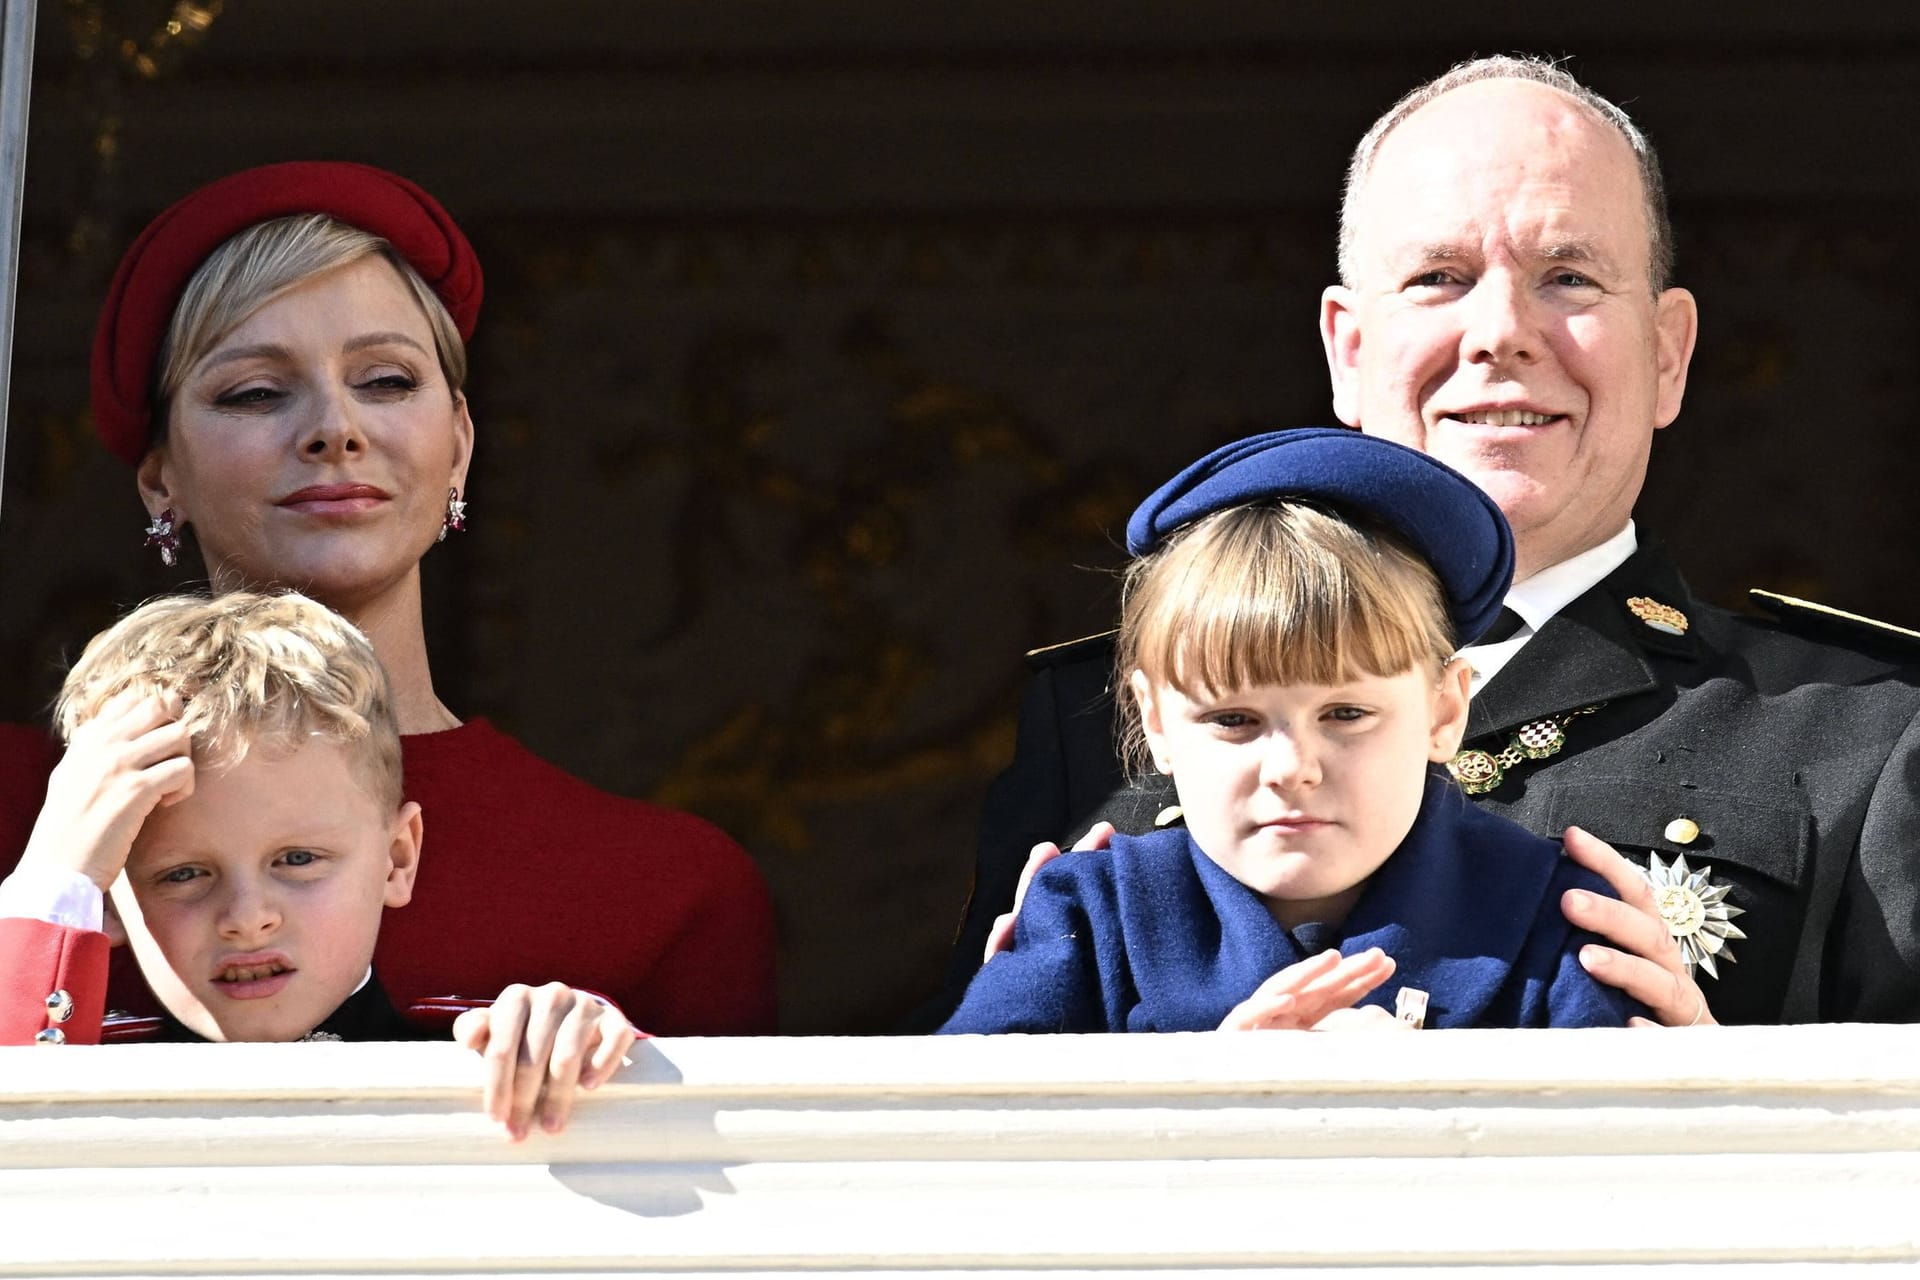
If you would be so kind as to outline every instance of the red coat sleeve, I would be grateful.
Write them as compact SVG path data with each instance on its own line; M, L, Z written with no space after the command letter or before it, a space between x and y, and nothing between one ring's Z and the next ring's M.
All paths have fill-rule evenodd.
M109 943L106 934L28 919L0 918L0 1009L0 1045L30 1045L42 1031L57 1030L68 1044L99 1044L108 974Z

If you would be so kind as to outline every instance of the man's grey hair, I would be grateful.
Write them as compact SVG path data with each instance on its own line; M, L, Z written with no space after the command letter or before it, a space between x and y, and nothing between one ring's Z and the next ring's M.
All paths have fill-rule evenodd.
M1472 83L1508 79L1530 81L1564 92L1617 131L1631 147L1639 169L1650 236L1649 268L1651 289L1657 295L1672 284L1674 253L1664 185L1656 153L1646 137L1621 108L1584 85L1551 60L1533 56L1496 55L1460 63L1441 76L1412 90L1377 120L1357 144L1348 169L1340 216L1338 263L1342 283L1353 288L1356 275L1353 258L1358 199L1384 138L1416 111L1450 91Z

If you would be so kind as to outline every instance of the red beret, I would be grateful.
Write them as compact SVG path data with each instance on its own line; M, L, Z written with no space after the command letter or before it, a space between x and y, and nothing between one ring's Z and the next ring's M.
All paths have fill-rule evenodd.
M249 169L205 185L162 212L133 243L119 265L100 315L91 360L91 404L96 431L109 450L130 464L137 463L148 444L155 362L175 307L191 275L226 240L254 224L289 215L321 213L387 240L444 302L463 340L472 337L484 286L478 260L461 230L433 197L411 181L375 167L349 162L289 162Z

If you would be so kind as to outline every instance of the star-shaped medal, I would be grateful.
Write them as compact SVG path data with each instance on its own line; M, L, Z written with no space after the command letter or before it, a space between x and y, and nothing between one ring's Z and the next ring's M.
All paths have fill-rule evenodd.
M1711 882L1709 865L1696 870L1689 869L1684 854L1676 854L1671 863L1665 863L1657 852L1650 852L1646 875L1655 892L1657 908L1675 940L1689 976L1695 976L1697 968L1718 979L1717 962L1738 962L1728 945L1731 940L1745 939L1747 935L1730 920L1745 910L1725 902L1730 886Z

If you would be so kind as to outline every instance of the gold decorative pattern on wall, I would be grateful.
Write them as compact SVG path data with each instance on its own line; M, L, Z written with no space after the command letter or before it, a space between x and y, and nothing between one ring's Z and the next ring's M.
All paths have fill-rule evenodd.
M651 377L650 395L606 398L583 447L533 423L535 410L501 384L473 389L482 431L475 500L514 524L554 521L552 509L526 510L528 480L561 453L608 506L633 512L638 554L656 562L658 586L624 633L630 649L666 651L703 625L752 625L737 610L744 574L775 581L806 625L774 628L761 638L791 660L788 680L719 710L647 782L655 797L717 816L746 838L797 852L817 847L808 812L930 785L980 787L1007 754L1014 655L1087 622L1085 609L1032 631L1015 627L989 659L997 674L941 713L937 733L913 721L912 708L951 675L955 659L939 634L940 581L913 579L938 542L993 542L1014 590L1002 601L1045 615L1020 599L1021 563L1044 577L1118 562L1117 530L1163 464L1127 460L1180 457L1189 440L1135 435L1111 455L1087 457L1011 394L959 368L966 360L901 334L916 306L961 297L1003 306L1006 292L1045 289L1056 306L1090 300L1115 283L1150 295L1205 281L1257 299L1261 281L1240 279L1272 236L1256 227L1207 228L1191 236L1107 227L973 233L882 226L782 235L751 229L734 241L715 231L526 237L538 247L492 258L508 294L534 311L493 312L482 349L537 386L559 381L537 371L599 362L593 381ZM625 356L582 353L603 325L616 347L636 331L622 328L622 307L638 316L662 309L703 311L699 324L652 320L673 330L670 344ZM487 633L524 638L490 650L492 660L523 651L530 614L505 595ZM989 527L971 527L954 494L977 481L996 486ZM776 295L791 314L744 315L731 298ZM526 670L510 659L511 671L477 676L484 689L524 688ZM624 690L638 715L656 698L648 674ZM1109 597L1105 575L1084 569L1082 601ZM488 435L491 407L509 403L505 435ZM670 515L643 503L668 476ZM492 557L480 577L526 571ZM589 298L571 318L551 310L565 298Z
M71 111L87 124L90 136L90 204L76 212L66 241L69 253L87 259L112 250L105 242L115 226L114 194L129 101L128 85L158 80L177 71L194 48L204 41L225 7L222 0L62 0L70 46L77 62L64 87Z

